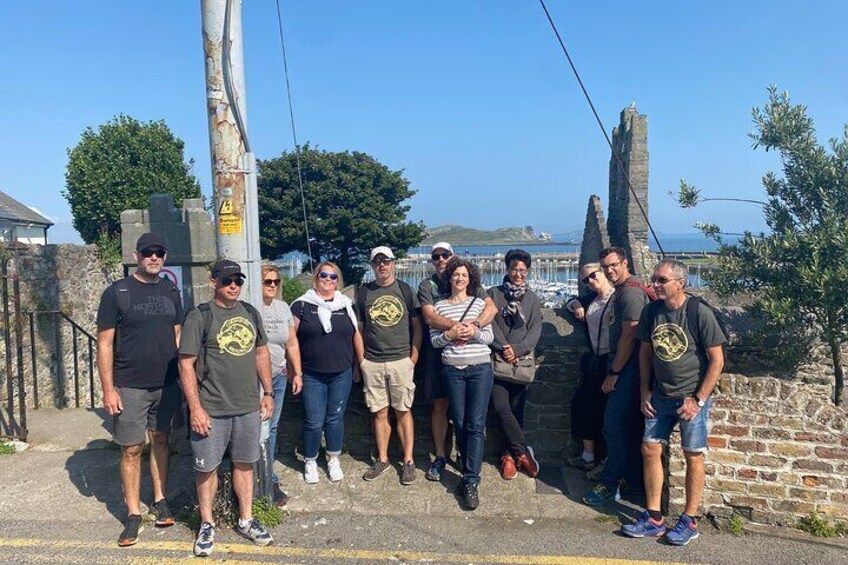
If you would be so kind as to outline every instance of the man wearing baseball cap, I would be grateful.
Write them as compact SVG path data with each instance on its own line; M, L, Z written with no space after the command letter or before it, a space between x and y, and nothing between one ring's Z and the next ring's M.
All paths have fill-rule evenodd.
M443 384L441 370L441 353L433 348L429 339L424 339L422 343L421 360L418 365L420 381L423 387L424 397L431 402L430 424L434 445L434 458L425 475L428 480L439 481L447 463L446 448L448 425L448 404L447 392ZM429 336L429 329L433 328L444 331L450 330L457 322L441 316L434 308L435 303L450 296L450 286L442 278L449 261L454 255L451 243L440 241L431 246L431 260L436 272L428 278L421 281L418 287L417 296L424 322L423 334ZM492 300L481 286L478 290L477 297L486 301L486 305L477 322L481 327L490 324L497 312Z
M238 299L246 277L237 263L224 259L212 266L211 281L214 290L213 299L189 312L186 318L180 346L180 373L183 389L191 415L191 439L201 524L194 548L195 556L209 556L214 549L215 527L212 515L212 504L218 486L217 470L228 447L232 464L233 484L239 503L239 519L235 532L259 545L269 545L274 539L252 515L253 465L260 458L260 435L261 421L270 418L274 405L270 358L265 331L259 312L251 305Z
M377 459L363 477L367 481L375 480L391 467L388 457L388 446L391 433L388 410L391 405L396 415L398 433L403 452L401 483L405 485L412 484L416 478L413 457L414 430L411 410L415 389L413 376L422 340L422 329L417 299L409 285L395 278L395 256L391 249L380 245L370 252L370 263L375 275L375 280L358 288L355 304L364 342L365 353L360 365L363 378L366 404L372 414L374 432L377 445Z
M164 241L154 233L145 233L138 239L133 256L137 263L135 272L109 286L102 295L97 314L97 361L106 412L112 417L114 442L121 447L120 475L128 516L125 527L118 540L118 545L123 547L135 544L143 528L140 504L141 454L146 438L150 440L150 472L153 490L153 504L148 508L157 526L173 526L174 519L165 499L169 457L169 435L175 417L181 406L181 396L178 384L177 355L183 312L179 291L169 279L160 277L167 253Z

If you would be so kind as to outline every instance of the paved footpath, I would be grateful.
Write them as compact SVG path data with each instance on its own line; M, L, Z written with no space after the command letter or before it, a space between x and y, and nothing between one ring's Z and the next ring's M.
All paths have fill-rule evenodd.
M481 507L475 512L463 511L450 491L459 479L454 470L441 484L423 480L423 460L418 480L413 486L401 486L398 473L390 473L369 484L360 479L369 462L344 456L345 481L332 485L324 475L318 485L305 485L300 475L300 464L291 457L276 467L292 497L284 523L273 530L275 545L257 548L229 531L219 531L214 556L206 561L232 564L275 563L447 563L555 565L590 564L704 563L715 564L848 563L848 545L840 541L821 543L778 529L736 538L703 524L701 537L682 549L654 540L632 540L615 535L619 520L629 520L637 513L631 503L613 504L598 511L577 502L587 485L578 475L550 467L537 482L523 476L511 482L501 481L494 466L486 465L481 490ZM30 412L32 448L24 452L0 458L0 564L37 563L123 564L131 565L199 563L191 554L193 533L183 525L159 530L148 523L136 547L121 549L115 543L125 513L118 484L118 456L98 415L83 410L59 412L43 410ZM174 455L168 496L189 496L194 485L189 458ZM142 500L150 499L149 481L144 481Z

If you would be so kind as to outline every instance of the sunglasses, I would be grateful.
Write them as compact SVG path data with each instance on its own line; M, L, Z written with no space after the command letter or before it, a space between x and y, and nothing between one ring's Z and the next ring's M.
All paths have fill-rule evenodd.
M597 270L599 271L594 271L592 272L588 275L582 278L581 280L583 284L588 284L590 280L596 280L597 276L597 274L601 271Z
M145 258L149 258L155 256L158 258L164 258L168 250L158 247L153 248L146 248L140 251L141 255Z
M451 252L445 251L446 252L436 253L432 253L431 256L432 261L437 261L440 259L447 260L453 255Z
M233 284L239 287L242 287L245 279L242 277L227 277L219 279L219 284L222 286L227 287Z
M682 280L678 278L674 278L660 277L652 276L651 278L651 282L656 284L663 285L667 284L669 282L676 280Z
M325 279L329 278L331 281L335 281L338 279L338 275L336 273L323 271L319 272L319 274L320 279Z
M280 285L280 279L267 279L263 280L263 285L268 286L275 286L275 287Z
M383 265L387 265L391 264L394 260L389 258L377 258L373 260L372 259L371 264L376 266Z

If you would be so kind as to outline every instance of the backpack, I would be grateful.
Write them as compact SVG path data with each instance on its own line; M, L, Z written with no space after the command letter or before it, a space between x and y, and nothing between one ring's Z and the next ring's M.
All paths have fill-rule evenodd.
M201 346L202 350L202 355L198 355L195 364L195 369L198 380L201 381L205 379L208 373L207 361L208 341L208 336L212 326L213 318L209 302L197 305L196 309L201 312L204 324L203 329ZM259 327L261 323L261 319L259 313L253 305L247 302L238 300L243 305L250 315L257 330L256 340L259 336Z
M657 297L652 285L645 285L642 281L635 277L630 277L624 284L621 288L634 287L641 288L649 298L649 302L652 303L657 301ZM616 296L621 296L617 294Z
M728 344L730 340L730 334L721 312L702 297L692 295L687 292L688 300L686 306L686 310L687 324L689 332L692 336L696 346L696 352L701 359L708 359L706 352L706 347L700 339L699 312L699 304L703 304L708 307L713 314L725 339L721 346L725 366L727 366L728 360ZM649 319L653 322L656 318L659 312L659 308L662 301L655 301L647 306Z

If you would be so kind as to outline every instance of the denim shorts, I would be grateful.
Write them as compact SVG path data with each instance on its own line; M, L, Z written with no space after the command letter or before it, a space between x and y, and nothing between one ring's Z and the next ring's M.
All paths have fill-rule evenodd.
M651 403L656 413L655 417L645 419L645 428L643 438L643 443L660 443L667 444L675 425L680 422L681 442L684 451L693 452L707 452L708 420L709 412L711 405L710 397L693 420L682 420L676 411L684 404L684 398L662 398L654 394L651 399Z

